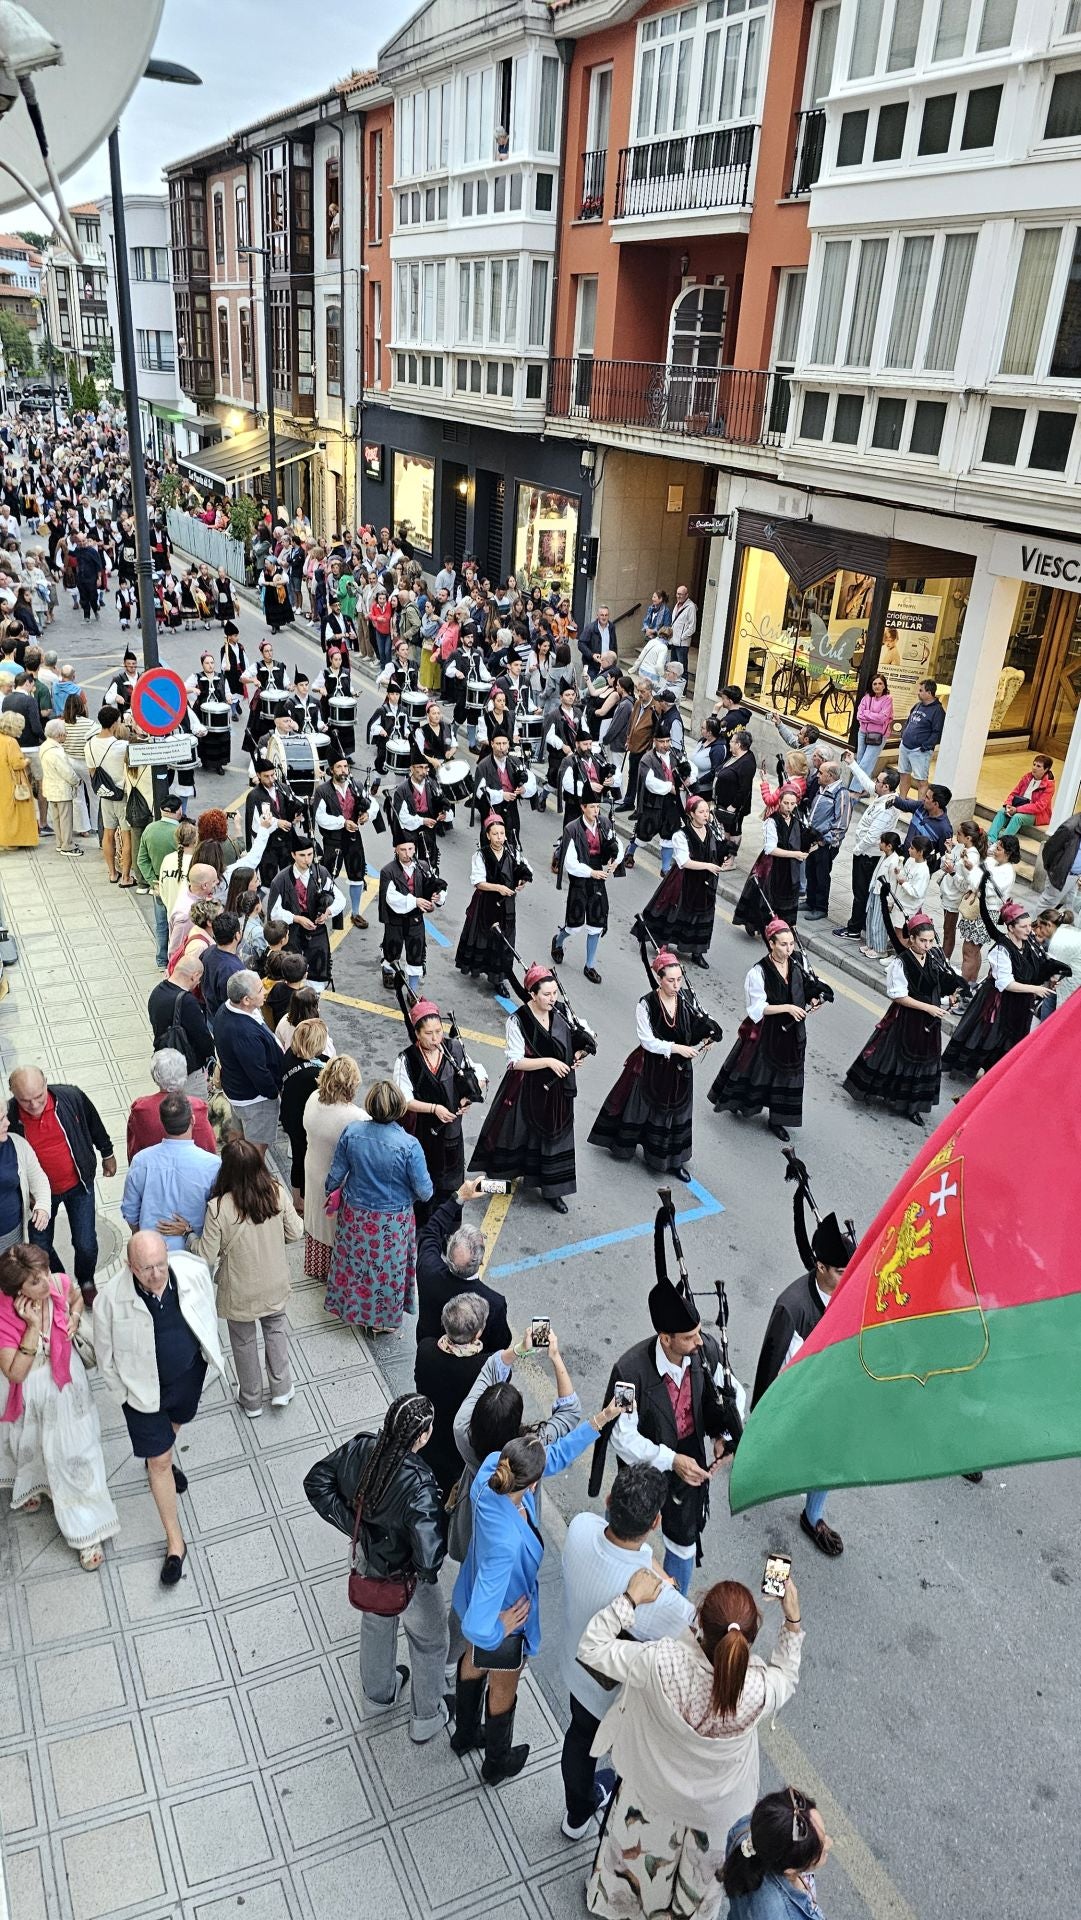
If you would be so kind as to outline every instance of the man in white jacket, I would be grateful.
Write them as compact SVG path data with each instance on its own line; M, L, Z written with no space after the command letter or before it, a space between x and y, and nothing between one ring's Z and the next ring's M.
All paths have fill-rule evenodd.
M127 1248L127 1268L99 1288L94 1309L94 1343L103 1381L120 1399L135 1457L146 1459L150 1488L166 1535L166 1551L160 1577L163 1585L176 1585L182 1576L186 1547L180 1528L176 1495L187 1490L187 1477L172 1461L176 1434L197 1412L208 1365L225 1378L225 1366L218 1331L215 1298L209 1269L204 1261L186 1252L169 1251L160 1232L142 1231L133 1234Z

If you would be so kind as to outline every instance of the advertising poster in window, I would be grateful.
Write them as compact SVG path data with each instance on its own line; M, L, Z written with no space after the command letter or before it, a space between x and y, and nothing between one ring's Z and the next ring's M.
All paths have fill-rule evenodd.
M556 587L560 594L571 594L573 562L577 544L579 497L521 483L517 490L514 563L516 572L530 583Z
M935 677L933 664L943 599L939 595L915 593L894 589L890 596L878 668L886 677L893 700L895 715L901 720L916 701L916 690L922 678Z
M410 453L395 451L393 481L393 518L395 532L404 530L414 546L431 554L434 541L434 496L435 460Z

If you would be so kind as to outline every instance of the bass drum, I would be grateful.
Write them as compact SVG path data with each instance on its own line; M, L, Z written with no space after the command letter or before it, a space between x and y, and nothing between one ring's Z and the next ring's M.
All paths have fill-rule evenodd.
M283 747L286 772L286 783L298 796L310 800L322 773L318 750L328 744L327 736L311 733L286 736L276 743Z
M469 797L472 785L472 773L468 762L464 760L451 760L438 769L437 778L442 795L450 805L455 806L464 803Z

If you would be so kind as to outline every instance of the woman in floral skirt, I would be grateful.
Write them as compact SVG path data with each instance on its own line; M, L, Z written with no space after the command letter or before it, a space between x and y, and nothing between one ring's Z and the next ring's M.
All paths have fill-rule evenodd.
M414 1311L416 1244L414 1201L430 1199L434 1191L419 1141L400 1124L406 1110L405 1098L393 1083L382 1079L372 1084L364 1102L369 1124L352 1124L341 1134L325 1184L328 1199L336 1213L336 1228L325 1301L326 1310L368 1333L389 1332L400 1329L404 1311Z
M326 1213L325 1180L343 1131L353 1123L367 1123L363 1110L355 1104L362 1079L357 1061L347 1054L331 1059L322 1069L315 1092L311 1093L303 1111L303 1126L306 1139L304 1170L305 1278L326 1281L330 1268L335 1232L335 1218Z

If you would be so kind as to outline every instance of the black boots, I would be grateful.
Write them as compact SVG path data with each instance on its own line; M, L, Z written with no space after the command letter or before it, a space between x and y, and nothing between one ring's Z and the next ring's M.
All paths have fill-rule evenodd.
M486 1745L481 1723L485 1685L483 1676L470 1680L462 1679L462 1660L459 1660L456 1678L454 1711L455 1725L450 1741L452 1748L459 1753L482 1750Z
M496 1786L520 1773L525 1765L530 1749L526 1744L515 1747L511 1745L516 1706L512 1705L504 1714L492 1714L490 1705L485 1717L484 1738L485 1759L481 1771L484 1782L490 1786Z

